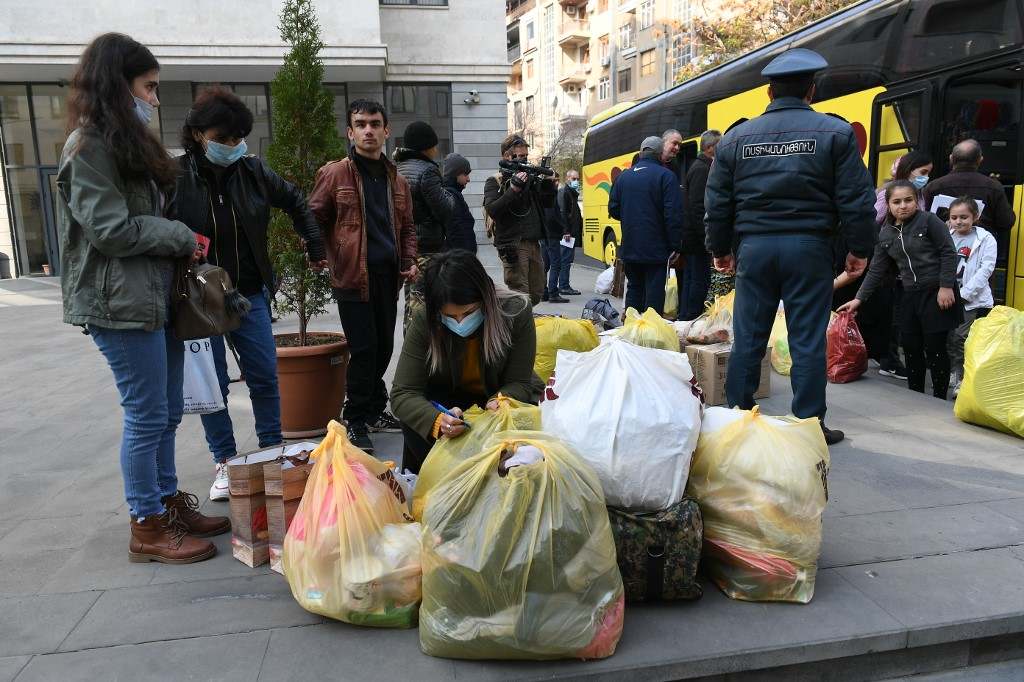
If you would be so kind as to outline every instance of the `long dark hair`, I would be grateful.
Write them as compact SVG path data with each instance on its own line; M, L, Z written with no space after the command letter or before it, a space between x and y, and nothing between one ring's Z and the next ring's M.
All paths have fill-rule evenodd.
M180 139L182 147L194 155L202 156L204 152L200 143L195 140L194 133L214 129L231 137L244 138L250 134L253 126L253 114L243 101L228 88L221 86L215 86L203 90L196 99L186 116Z
M98 133L115 158L119 173L124 179L153 180L164 190L174 185L177 166L159 140L135 115L131 84L134 78L159 68L159 63L149 49L126 35L115 33L108 33L95 38L83 52L72 79L68 105L67 134L78 128L88 128Z
M505 312L499 302L499 298L520 298L525 309L526 301L517 295L506 291L499 292L476 256L467 250L454 249L432 257L423 275L423 284L429 341L427 353L429 371L439 375L446 359L450 359L452 343L451 334L441 323L442 309L445 304L466 305L478 303L485 318L481 330L481 348L485 364L494 364L504 354L512 343L510 314Z
M934 159L926 152L919 150L909 152L899 159L893 178L896 180L908 180L911 172L915 169L932 164Z

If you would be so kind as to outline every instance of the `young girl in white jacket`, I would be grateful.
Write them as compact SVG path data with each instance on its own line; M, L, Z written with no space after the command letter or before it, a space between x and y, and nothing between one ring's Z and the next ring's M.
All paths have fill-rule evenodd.
M985 229L974 225L979 215L978 205L972 198L964 196L957 199L950 205L948 225L958 255L956 277L964 308L964 322L949 336L949 351L953 372L953 395L957 396L963 376L964 345L974 320L985 317L993 307L993 296L989 284L989 279L994 271L997 255L997 245L994 236Z

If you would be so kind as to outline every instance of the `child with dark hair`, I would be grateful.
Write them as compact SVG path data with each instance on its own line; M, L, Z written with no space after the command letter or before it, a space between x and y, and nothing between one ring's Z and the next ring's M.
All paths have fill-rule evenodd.
M946 399L950 376L950 360L947 349L948 333L960 323L961 313L955 290L956 253L947 227L936 215L919 209L919 191L910 180L894 180L886 188L888 215L878 235L878 241L866 276L855 298L838 308L840 312L846 311L855 312L881 285L887 272L894 268L898 270L903 287L900 326L908 372L908 385L911 390L924 393L926 370L930 370L934 397Z
M995 268L997 256L997 245L995 237L989 232L976 224L980 212L974 198L962 196L950 204L947 224L956 249L957 257L956 282L964 306L964 320L950 336L949 345L953 374L953 396L957 395L963 378L964 345L974 320L985 317L991 310L994 303L989 280Z

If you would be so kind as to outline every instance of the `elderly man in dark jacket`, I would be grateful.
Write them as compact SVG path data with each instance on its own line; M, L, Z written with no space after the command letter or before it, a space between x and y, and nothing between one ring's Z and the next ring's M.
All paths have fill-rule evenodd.
M443 168L444 187L450 193L454 200L454 210L447 236L447 249L463 249L475 254L477 250L477 245L475 231L475 220L463 195L463 191L470 181L471 166L468 160L459 154L453 152L445 158Z
M687 218L680 247L682 258L682 280L679 289L679 318L686 320L694 319L703 312L703 305L709 289L711 273L711 258L705 247L704 212L704 194L716 147L722 136L718 130L707 130L700 137L700 153L686 171L684 187L687 194Z
M955 145L949 158L952 170L946 175L928 183L922 191L926 210L930 210L933 199L941 194L953 197L967 196L986 204L976 224L998 234L1007 232L1015 223L1015 215L1007 199L1002 183L978 171L984 159L981 146L978 142L972 139L967 139Z
M677 177L661 164L662 141L660 137L647 137L641 146L640 159L632 168L621 173L613 184L608 205L609 215L621 223L622 242L617 254L623 262L627 281L626 305L642 312L650 308L663 315L664 306L667 263L678 255L674 250L681 241L684 218L684 203Z
M421 121L415 121L407 126L403 134L402 145L395 150L394 157L398 171L409 183L413 200L413 216L416 227L419 257L418 270L422 273L430 256L445 249L448 227L454 211L455 201L451 192L445 189L440 169L436 161L438 154L438 137L430 125ZM403 331L407 328L413 312L423 301L421 283L419 279L405 285L405 307Z

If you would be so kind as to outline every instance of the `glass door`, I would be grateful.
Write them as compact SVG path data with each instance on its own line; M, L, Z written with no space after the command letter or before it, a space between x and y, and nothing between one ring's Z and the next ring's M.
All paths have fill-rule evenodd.
M42 190L43 231L48 263L43 265L43 275L60 275L59 233L57 227L57 208L56 204L58 197L57 179L58 169L54 167L44 167L39 169L40 186Z

